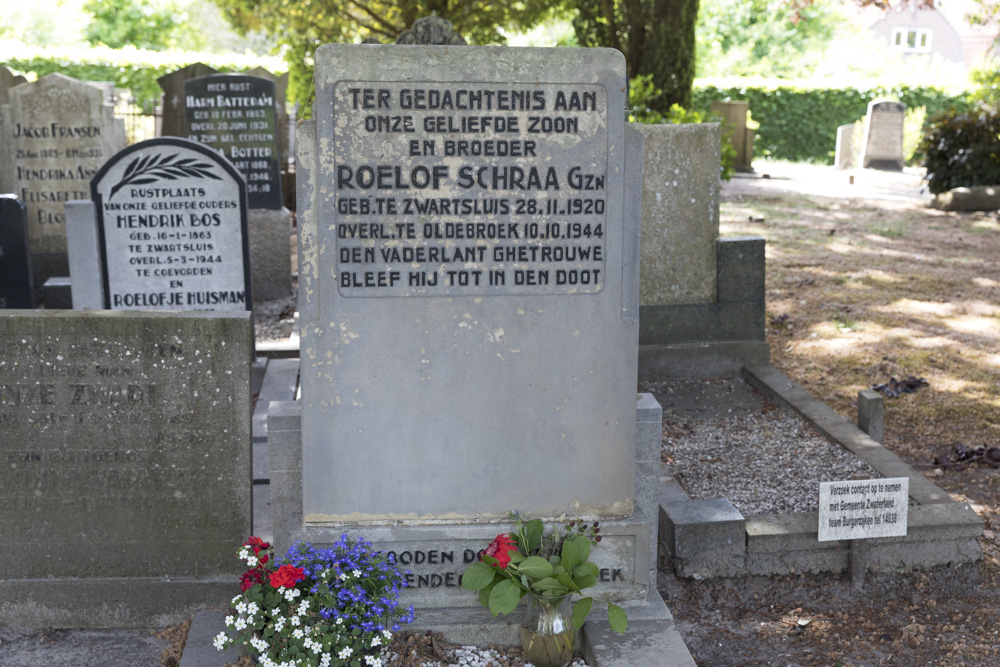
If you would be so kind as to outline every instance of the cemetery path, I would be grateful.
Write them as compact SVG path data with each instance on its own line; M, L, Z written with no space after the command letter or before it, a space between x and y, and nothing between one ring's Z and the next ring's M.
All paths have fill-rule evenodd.
M870 574L862 594L852 594L846 576L816 575L691 582L661 572L660 587L699 665L865 666L884 665L1000 665L1000 471L972 453L1000 446L1000 218L996 213L948 213L925 208L930 196L921 191L919 172L837 171L830 167L756 163L756 175L737 177L722 187L721 235L755 234L767 239L767 333L773 365L853 422L858 390L914 376L928 382L915 392L885 399L885 445L960 501L968 502L984 521L983 560L973 565L916 572Z

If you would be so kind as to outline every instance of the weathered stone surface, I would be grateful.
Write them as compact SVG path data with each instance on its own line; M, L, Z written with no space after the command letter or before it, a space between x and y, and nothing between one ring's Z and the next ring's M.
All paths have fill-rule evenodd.
M466 41L454 28L453 24L440 16L434 14L416 20L411 28L400 34L396 41L397 44L416 45L466 45Z
M623 220L625 163L624 64L619 53L600 49L579 50L415 47L402 59L396 46L328 45L317 50L317 141L299 138L300 202L315 201L315 207L300 207L300 307L303 335L303 508L306 522L371 521L502 520L514 506L552 517L565 513L630 516L634 507L636 319L621 312L636 290L635 263L622 262L635 240L633 220ZM449 122L460 124L467 115L442 108L445 93L493 123L475 135L521 152L521 156L447 154L452 136ZM367 131L368 116L409 117L415 132ZM533 249L589 248L590 260L531 257ZM457 199L461 209L423 218L414 208ZM397 215L362 214L377 209L379 197L394 199ZM390 253L405 250L427 253L398 261ZM471 253L454 263L454 248ZM464 223L484 224L482 233ZM497 117L507 129L497 132Z
M719 227L719 197L720 129L717 123L694 125L643 125L644 143L640 279L640 305L710 304L716 302L716 243Z
M4 142L8 144L14 162L0 172L9 171L7 191L16 193L27 205L29 242L31 250L35 289L39 289L48 277L68 275L67 249L63 208L66 201L87 198L88 182L108 157L124 147L122 134L115 129L113 109L103 103L102 91L88 84L56 73L46 76L33 83L20 85L10 90L10 104L5 109Z
M933 208L946 211L985 211L1000 210L1000 185L960 187L936 195L930 205Z
M875 100L869 103L866 118L863 145L860 163L863 168L871 168L891 170L902 170L904 166L903 143L903 129L906 106L900 103L883 100Z
M283 208L276 210L250 208L248 212L249 247L253 296L254 301L258 302L286 297L291 293L291 212Z
M186 136L184 88L186 80L216 74L218 70L199 62L187 66L158 78L157 82L163 91L162 98L162 118L159 136Z
M250 405L249 382L251 327L249 314L80 312L8 311L0 315L0 446L5 464L0 471L0 537L7 559L5 579L201 577L239 573L239 564L232 551L250 531Z

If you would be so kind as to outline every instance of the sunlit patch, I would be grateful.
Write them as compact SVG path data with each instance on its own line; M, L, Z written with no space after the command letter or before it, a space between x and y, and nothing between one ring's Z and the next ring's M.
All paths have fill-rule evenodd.
M972 282L978 286L983 287L995 287L1000 286L998 282L988 278L978 277L972 277Z
M946 317L950 315L954 312L954 305L949 303L941 302L919 301L908 299L900 299L886 306L881 306L875 309L880 312L889 313L901 313L913 315L936 315L940 317Z
M896 275L879 270L871 270L866 272L865 277L870 280L880 283L901 283L905 280Z
M946 319L944 324L951 329L961 333L972 334L994 338L1000 338L1000 322L994 319L974 316L954 316Z

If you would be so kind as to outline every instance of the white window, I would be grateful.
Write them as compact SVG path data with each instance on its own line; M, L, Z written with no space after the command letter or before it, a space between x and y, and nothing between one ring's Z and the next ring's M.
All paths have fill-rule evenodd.
M891 44L892 47L910 53L927 53L931 51L932 39L932 30L927 28L897 27L893 29Z

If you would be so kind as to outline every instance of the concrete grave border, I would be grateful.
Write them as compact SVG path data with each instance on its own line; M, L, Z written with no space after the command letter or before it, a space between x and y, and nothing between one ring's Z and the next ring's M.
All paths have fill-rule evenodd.
M832 572L846 572L850 566L851 541L818 542L818 512L760 514L743 517L726 498L703 500L670 500L670 489L661 489L659 544L672 559L677 575L693 578ZM981 555L977 538L982 534L982 522L968 504L953 501L949 494L769 364L742 368L742 378L772 401L793 408L823 436L843 446L886 477L908 477L910 498L917 503L908 510L908 532L907 536L864 540L868 569L920 568L975 562Z

